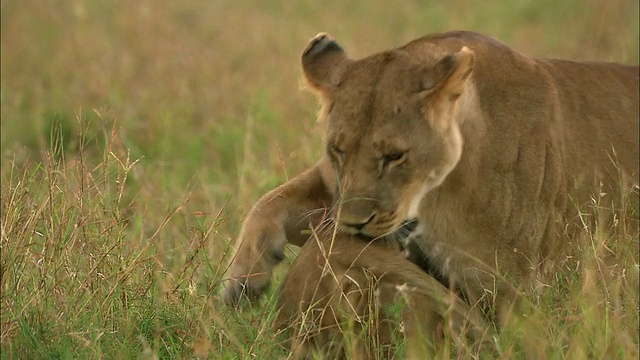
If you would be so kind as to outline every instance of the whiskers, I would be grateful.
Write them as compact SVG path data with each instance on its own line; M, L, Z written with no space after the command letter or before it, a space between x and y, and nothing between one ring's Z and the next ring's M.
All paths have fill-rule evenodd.
M330 234L340 230L336 228L338 224L335 217L339 216L341 203L337 202L330 207L317 208L303 213L299 220L298 225L302 225L305 221L311 223L311 229L314 233L323 234ZM408 249L408 244L413 241L416 237L420 236L421 230L418 229L418 223L417 219L413 219L405 221L398 226L377 237L368 236L365 234L352 234L361 239L367 241L381 241L399 246L401 252Z
M304 222L310 222L312 226L311 227L313 232L322 233L335 231L334 230L337 225L335 219L332 214L334 214L333 208L325 208L327 207L310 210L304 213L300 218L298 225L302 224Z

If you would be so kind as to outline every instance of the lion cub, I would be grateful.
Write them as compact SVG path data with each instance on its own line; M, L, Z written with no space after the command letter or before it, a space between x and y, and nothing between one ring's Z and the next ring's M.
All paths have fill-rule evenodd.
M465 345L465 334L479 342L489 339L490 328L478 309L472 309L457 296L411 261L400 250L411 243L380 239L371 241L338 232L334 234L327 232L313 235L305 245L292 265L281 287L278 302L279 313L276 322L277 328L290 330L292 355L297 358L305 358L318 351L329 358L341 358L350 355L356 358L392 357L395 351L394 340L403 333L407 340L407 358L431 358L437 353L445 331L455 341ZM409 251L409 257L414 261L419 254Z

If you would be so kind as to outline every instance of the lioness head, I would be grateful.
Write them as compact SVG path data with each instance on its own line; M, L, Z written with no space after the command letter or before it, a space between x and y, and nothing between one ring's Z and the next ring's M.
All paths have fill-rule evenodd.
M310 87L319 97L322 108L322 116L327 120L326 159L333 170L325 178L326 184L335 184L335 198L339 203L339 224L346 232L372 237L384 235L399 227L405 221L417 217L420 201L426 193L438 186L455 167L461 156L463 143L457 118L460 99L468 85L474 62L473 52L466 47L425 62L400 49L381 53L359 60L351 60L337 43L326 34L319 34L310 43L301 58L304 75Z

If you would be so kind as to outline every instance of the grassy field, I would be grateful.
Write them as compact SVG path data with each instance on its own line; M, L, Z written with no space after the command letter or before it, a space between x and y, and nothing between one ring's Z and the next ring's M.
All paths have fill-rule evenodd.
M236 312L218 305L217 293L231 247L245 213L262 194L312 164L319 156L323 128L317 122L314 96L300 90L299 56L309 39L322 30L332 33L354 58L395 46L427 33L464 28L490 34L529 55L638 64L638 2L634 0L498 1L453 0L445 2L350 0L313 2L283 1L81 1L1 0L1 9L1 224L1 358L10 359L69 358L277 358L286 356L269 327L273 314L273 292L259 305ZM568 259L553 286L542 298L532 299L528 315L515 319L496 341L502 358L638 359L638 234L609 239L595 232L577 258Z

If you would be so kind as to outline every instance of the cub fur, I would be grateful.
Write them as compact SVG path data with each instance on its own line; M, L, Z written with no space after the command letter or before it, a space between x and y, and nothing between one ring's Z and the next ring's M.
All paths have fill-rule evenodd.
M400 255L398 247L381 239L369 242L346 233L325 231L319 235L315 233L303 247L291 267L280 289L277 306L279 310L276 322L277 329L287 329L293 358L310 358L313 352L322 352L327 358L344 358L348 356L359 358L393 358L398 342L393 339L403 336L407 339L407 358L417 359L432 358L442 349L443 331L446 326L450 338L465 344L467 334L477 346L491 340L491 330L478 309L472 309L456 295L418 267ZM403 331L399 331L397 317L402 321Z
M329 208L341 231L372 239L390 233L407 221L417 219L422 236L417 245L443 277L455 282L472 304L488 295L507 302L517 290L530 290L545 273L553 273L558 256L567 243L581 237L585 223L605 224L606 216L626 219L625 215L592 210L595 198L609 209L624 210L624 194L635 185L631 207L637 211L639 66L530 58L489 37L470 32L453 32L424 36L401 47L354 60L326 33L313 38L301 56L304 77L321 102L321 119L326 123L325 153L313 167L265 195L250 212L244 224L222 294L227 303L235 303L242 294L259 295L269 283L273 266L281 260L286 241L302 246L308 238L300 230L318 221L319 209ZM636 215L629 225L637 227Z

